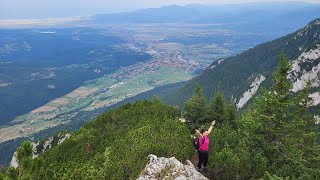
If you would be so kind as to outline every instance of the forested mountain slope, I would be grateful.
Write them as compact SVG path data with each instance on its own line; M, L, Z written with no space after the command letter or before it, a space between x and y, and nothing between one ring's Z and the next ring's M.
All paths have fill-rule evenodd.
M181 112L176 108L170 107L156 99L152 102L146 101L140 101L134 104L127 104L121 107L99 116L96 120L89 123L84 126L63 143L48 150L42 155L36 158L33 163L29 164L31 168L29 172L25 172L24 176L29 177L29 175L35 179L80 179L84 178L93 179L130 179L137 177L148 161L148 155L153 153L159 156L171 157L173 156L180 160L184 161L190 157L193 151L189 133L187 126L178 120Z
M312 85L312 97L314 100L314 105L319 105L320 70L320 19L316 19L303 28L293 33L281 38L259 45L240 54L229 58L219 60L214 62L200 75L187 82L184 86L176 90L169 92L164 95L164 99L171 104L176 104L182 106L183 102L191 97L194 89L197 84L201 85L204 89L205 95L211 99L219 82L222 90L227 98L232 99L237 103L238 108L244 107L254 94L259 91L260 85L267 87L271 85L273 73L278 63L278 56L281 51L285 52L292 63L293 68L292 73L287 77L294 83L292 91L296 91L301 90L302 85L309 79Z

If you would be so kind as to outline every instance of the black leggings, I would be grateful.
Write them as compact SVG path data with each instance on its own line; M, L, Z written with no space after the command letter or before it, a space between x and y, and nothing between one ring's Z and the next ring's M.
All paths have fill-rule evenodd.
M208 162L208 151L198 151L199 160L198 164L198 168L201 169L201 166L203 162L204 167L206 167Z

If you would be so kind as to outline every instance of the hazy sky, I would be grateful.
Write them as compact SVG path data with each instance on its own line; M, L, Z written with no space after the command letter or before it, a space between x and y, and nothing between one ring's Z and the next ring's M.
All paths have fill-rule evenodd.
M143 8L156 7L167 5L176 4L181 5L198 3L196 4L224 4L237 3L260 2L270 2L267 0L0 0L0 19L28 18L39 18L54 17L77 16L81 16L93 14L104 13L111 13L125 11L130 11ZM315 2L320 3L320 0L299 0L305 2ZM289 0L273 0L273 2L285 2Z

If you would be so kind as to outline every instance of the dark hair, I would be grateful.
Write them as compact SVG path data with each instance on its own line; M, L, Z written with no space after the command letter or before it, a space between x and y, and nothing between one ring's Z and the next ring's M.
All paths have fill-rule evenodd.
M208 131L208 129L205 129L205 128L201 130L201 134L202 134L206 131Z

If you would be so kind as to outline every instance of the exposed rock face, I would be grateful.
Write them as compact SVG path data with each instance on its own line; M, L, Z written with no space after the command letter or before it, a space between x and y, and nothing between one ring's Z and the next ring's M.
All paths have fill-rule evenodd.
M316 120L316 124L320 124L320 116L319 115L315 115L314 117Z
M48 149L52 147L52 145L53 137L48 138L43 144L43 146L42 153L43 153Z
M320 60L319 62L320 56L320 44L319 46L318 44L316 49L312 49L306 52L303 52L297 59L292 62L292 69L290 73L288 75L288 79L290 79L293 83L293 87L291 91L296 92L303 89L306 85L306 82L309 80L311 83L311 87L319 87L320 85Z
M16 151L13 155L10 165L14 167L15 168L19 167L18 166L17 153Z
M67 139L71 137L71 133L61 132L60 133L53 137L50 137L46 139L43 141L39 141L36 143L32 142L33 148L33 153L32 157L33 159L39 156L39 154L43 153L47 150L54 146L59 145L65 141ZM10 165L16 168L18 167L19 163L17 157L17 153L16 151L13 155Z
M217 66L223 62L224 62L224 59L219 59L221 60L214 61L211 66L208 67L211 69L213 69Z
M65 141L65 140L70 138L71 136L71 134L70 133L66 133L64 136L60 137L59 142L58 140L58 145L59 145Z
M297 59L292 62L292 69L288 75L287 78L291 80L293 82L293 86L292 90L293 92L297 92L305 88L308 80L311 84L311 88L315 88L320 87L320 44L316 44L316 48L312 49L308 50L310 51L302 52L301 54ZM320 93L317 89L316 91L310 94L309 97L312 100L309 106L316 106L320 104ZM315 119L317 119L317 125L320 121L319 115L314 115Z
M251 99L253 95L255 95L258 89L261 84L266 78L262 75L259 76L255 78L255 79L250 86L250 88L244 93L242 97L237 104L237 108L241 108Z
M36 143L32 142L33 148L33 159L39 156L39 154L37 154L37 145L38 147L40 142L39 141Z
M55 136L51 137L48 138L43 141L39 141L34 148L35 150L34 154L39 154L43 153L47 150L53 147L54 146L59 145L67 139L71 137L71 133L61 132Z
M309 98L313 99L312 100L312 104L309 105L312 106L316 106L320 104L320 92L313 92L315 93L311 93L309 96Z
M209 180L196 170L192 163L188 160L187 161L185 166L174 157L168 158L162 157L158 157L155 155L150 154L149 157L150 159L149 164L147 164L145 168L141 173L140 178L139 176L138 180L148 180L169 179L184 180L188 179L189 180Z

